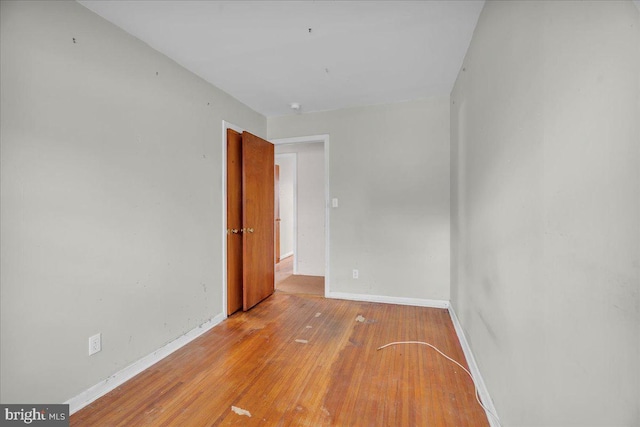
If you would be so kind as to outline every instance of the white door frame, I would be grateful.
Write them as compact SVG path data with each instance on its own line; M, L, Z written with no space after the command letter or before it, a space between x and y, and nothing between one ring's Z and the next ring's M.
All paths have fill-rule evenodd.
M316 135L301 137L295 137L278 139L274 139L270 141L275 145L307 143L315 143L319 142L323 143L324 151L324 175L325 209L325 267L324 271L325 285L325 298L330 294L330 233L330 209L331 209L329 185L329 145L330 139L327 133L322 135ZM297 218L294 217L294 268L297 267ZM297 195L294 196L297 204Z

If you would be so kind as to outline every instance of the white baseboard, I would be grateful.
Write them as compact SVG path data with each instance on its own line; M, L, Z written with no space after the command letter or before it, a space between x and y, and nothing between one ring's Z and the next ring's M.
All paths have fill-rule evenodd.
M281 261L284 260L284 259L294 255L294 253L292 250L291 252L284 254L281 255L280 258Z
M483 380L469 344L459 321L452 306L448 306L448 310L467 362L470 371L474 379L480 399L485 407L490 411L497 416L496 410L487 388ZM487 413L488 420L491 427L500 427L499 423L491 414Z
M106 394L167 356L177 350L220 323L224 320L223 314L219 314L211 319L181 336L148 355L142 358L70 399L63 403L70 405L69 406L70 415L74 413Z
M397 297L362 294L356 294L336 292L329 292L324 295L327 298L349 300L367 302L385 303L390 304L407 305L425 307L447 309L450 307L449 301L443 300L418 299L414 298Z

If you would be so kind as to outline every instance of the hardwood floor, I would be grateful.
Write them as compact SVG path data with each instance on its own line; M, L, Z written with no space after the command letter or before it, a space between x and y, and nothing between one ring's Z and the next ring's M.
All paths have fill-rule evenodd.
M87 407L71 416L71 426L207 426L222 425L305 426L488 426L486 416L475 400L473 384L464 372L424 345L404 345L375 350L380 346L393 341L416 340L430 342L450 356L466 365L447 310L337 300L276 293L250 311L235 314L208 332Z
M293 255L281 260L276 266L276 283L275 285L276 291L289 293L320 296L324 296L325 292L324 285L324 276L293 275Z
M276 291L281 292L323 297L324 295L324 277L320 276L292 275L287 279L277 284Z
M276 274L275 272L276 289L278 286L278 284L293 275L293 259L294 259L293 255L285 258L282 258L280 262L276 264L275 268Z

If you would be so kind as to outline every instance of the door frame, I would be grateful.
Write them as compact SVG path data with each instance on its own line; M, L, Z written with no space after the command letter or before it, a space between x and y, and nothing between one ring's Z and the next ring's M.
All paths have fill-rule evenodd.
M329 148L330 138L328 134L323 134L300 137L295 137L275 139L268 140L275 145L311 143L315 143L322 142L324 149L324 184L325 206L325 266L324 270L325 286L325 296L327 299L330 294L330 218L331 204L330 200L329 159ZM297 219L294 217L294 229L295 233L294 242L294 256L296 258L297 242ZM296 267L296 260L294 257L294 268Z

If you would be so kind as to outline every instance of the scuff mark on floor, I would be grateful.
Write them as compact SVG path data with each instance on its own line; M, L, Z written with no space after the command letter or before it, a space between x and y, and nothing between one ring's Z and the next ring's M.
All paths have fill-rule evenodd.
M251 413L247 410L235 406L231 406L231 410L235 413L242 416L246 416L251 417Z
M352 336L350 339L349 337L349 343L356 347L361 347L363 343L360 341L355 340Z
M318 311L315 315L316 318L321 316L321 313L319 312Z
M295 342L305 344L309 343L308 342L308 340L300 339L296 339Z
M308 325L304 328L309 329L313 328L312 327L311 325Z
M376 320L374 319L368 319L363 316L359 314L356 318L355 321L361 323L369 324L376 323Z

